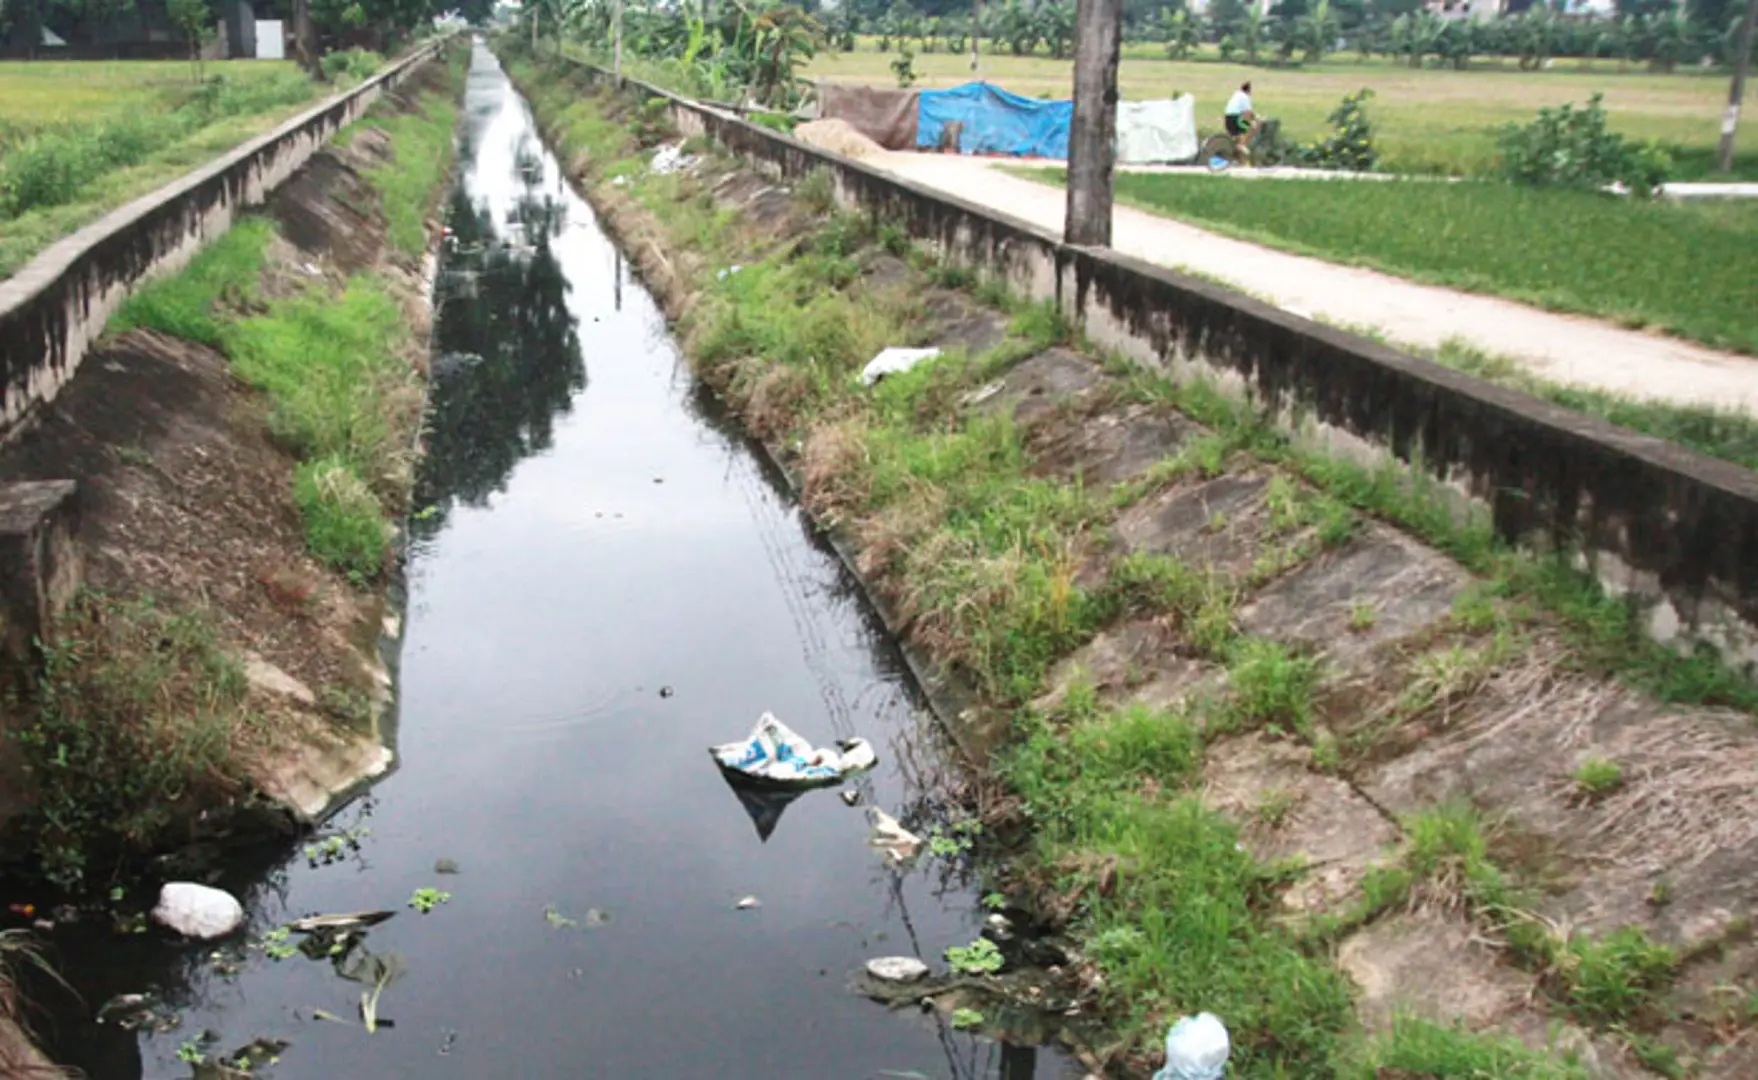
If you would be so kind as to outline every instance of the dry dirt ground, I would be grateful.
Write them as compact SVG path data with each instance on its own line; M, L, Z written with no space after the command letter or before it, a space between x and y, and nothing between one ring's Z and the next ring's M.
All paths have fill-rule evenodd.
M1341 542L1319 543L1310 524L1288 525L1274 503L1317 496L1303 481L1249 456L1234 456L1217 476L1187 475L1160 485L1122 511L1090 546L1082 579L1102 576L1107 561L1134 551L1170 555L1235 592L1241 628L1317 659L1321 676L1311 736L1264 729L1210 735L1203 783L1207 804L1238 822L1244 844L1265 860L1296 860L1301 869L1282 894L1283 916L1296 928L1352 908L1370 868L1395 862L1406 847L1409 815L1450 802L1468 804L1486 820L1492 858L1539 898L1531 914L1564 935L1634 926L1680 951L1684 971L1656 1014L1671 1018L1647 1031L1697 1059L1700 1076L1731 1080L1758 1075L1743 1004L1758 988L1758 946L1748 942L1758 874L1758 741L1749 715L1656 702L1607 677L1583 675L1543 617L1507 632L1458 614L1476 582L1463 566L1383 522L1361 517ZM1582 1028L1546 992L1549 974L1526 969L1463 906L1432 900L1389 910L1337 937L1335 961L1355 980L1363 1022L1379 1028L1400 1010L1577 1049L1600 1077L1650 1076L1613 1032ZM1167 404L1146 404L1122 391L1122 378L1068 347L1025 358L965 406L1009 414L1024 433L1039 473L1091 483L1138 480L1205 430ZM1228 695L1226 672L1197 658L1168 616L1126 618L1108 627L1053 670L1046 706L1080 680L1106 701L1174 707L1199 695ZM922 315L913 344L982 348L1002 339L1008 320L962 293L932 286L904 260L869 249L856 295L908 300ZM754 258L823 221L778 185L712 158L696 167L692 187L741 217L746 254ZM702 260L684 246L662 254L664 228L620 188L593 185L582 159L573 167L673 317L687 316L696 302L689 283ZM806 470L805 502L819 511L837 501L811 481L812 434L801 451L778 444L781 381L736 391L743 374L731 367L732 403L784 464ZM898 587L875 552L885 521L839 519L882 606ZM1592 756L1620 763L1624 783L1602 797L1584 798L1571 774ZM1314 759L1319 743L1337 746L1337 763ZM1002 206L996 187L982 201Z
M216 627L222 647L245 662L253 700L233 731L233 755L245 779L272 796L316 807L323 790L382 754L369 732L355 731L370 712L363 704L387 697L390 678L377 654L386 612L379 592L358 589L306 553L301 517L291 495L295 458L270 438L267 401L230 374L225 357L212 348L152 331L136 330L104 340L83 362L77 376L21 437L0 452L0 481L73 478L80 484L85 585L120 599L147 597L176 611L198 611ZM391 147L369 118L347 146L328 146L276 193L266 211L278 223L256 297L227 300L246 314L269 301L318 284L338 289L352 272L373 271L390 284L410 315L415 343L426 341L425 269L391 251L364 169L388 159ZM405 110L440 77L436 63L398 89L378 109ZM412 400L402 422L413 442L421 403ZM17 777L7 776L0 785L18 791ZM426 356L410 353L409 362L422 368Z

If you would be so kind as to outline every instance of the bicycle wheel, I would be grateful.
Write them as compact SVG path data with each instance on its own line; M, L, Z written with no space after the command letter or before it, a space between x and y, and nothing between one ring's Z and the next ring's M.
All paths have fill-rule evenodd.
M1224 133L1217 133L1204 140L1199 148L1198 161L1203 164L1212 172L1220 172L1232 165L1237 151L1237 145L1232 137Z

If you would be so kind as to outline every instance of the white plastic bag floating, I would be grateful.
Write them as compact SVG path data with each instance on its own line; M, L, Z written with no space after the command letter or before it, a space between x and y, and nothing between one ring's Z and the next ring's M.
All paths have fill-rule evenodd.
M1181 1017L1169 1030L1166 1042L1166 1066L1154 1076L1154 1080L1221 1080L1230 1054L1230 1039L1224 1024L1212 1014L1205 1012L1195 1017Z
M871 386L887 376L907 371L921 362L938 357L941 351L938 347L922 348L889 347L882 350L862 369L861 380L864 385Z
M858 738L838 741L836 748L816 748L769 713L763 713L746 739L713 747L709 751L722 768L755 781L783 787L810 787L833 783L850 774L871 768L876 762L876 754L866 740Z

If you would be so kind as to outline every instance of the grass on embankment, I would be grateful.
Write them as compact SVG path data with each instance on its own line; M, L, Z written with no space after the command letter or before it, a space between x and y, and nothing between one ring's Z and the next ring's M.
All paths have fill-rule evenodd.
M1206 733L1262 726L1309 740L1318 672L1313 661L1239 630L1233 590L1170 558L1119 559L1098 582L1082 583L1076 573L1121 506L1182 475L1214 476L1239 454L1300 471L1319 483L1316 491L1281 477L1264 572L1273 575L1300 535L1322 546L1346 541L1358 520L1344 503L1388 516L1492 574L1482 593L1576 622L1591 662L1688 698L1728 693L1705 660L1672 662L1631 641L1629 613L1578 582L1497 549L1488 533L1458 528L1399 480L1295 455L1275 433L1212 392L1141 381L1212 428L1139 485L1092 489L1042 476L1013 423L961 407L959 400L1019 359L1070 335L1049 309L1016 304L1008 341L980 356L948 355L861 391L854 376L879 346L920 341L920 298L865 290L859 263L875 245L910 254L898 230L840 214L778 249L773 227L753 228L706 196L711 179L650 175L631 135L633 109L590 94L553 71L513 58L508 67L570 157L587 151L602 205L640 204L611 215L642 251L653 245L672 254L663 272L691 302L678 328L695 370L723 393L750 430L773 446L801 446L795 464L813 515L849 539L869 587L907 621L912 639L1012 718L1010 737L994 758L1031 839L1015 870L1054 893L1074 897L1071 928L1103 975L1102 1012L1109 1031L1140 1064L1178 1013L1210 1008L1225 1018L1235 1038L1234 1076L1369 1079L1397 1074L1547 1080L1584 1078L1583 1069L1505 1041L1411 1019L1374 1038L1355 1027L1349 985L1317 943L1279 920L1275 895L1290 869L1259 863L1238 847L1238 829L1200 802ZM1234 693L1216 713L1101 709L1079 687L1049 716L1023 706L1044 690L1051 665L1124 613L1167 616L1199 655L1225 668ZM808 178L793 189L802 204L829 211L828 185ZM1603 998L1595 1016L1623 1016L1637 1003ZM927 266L947 286L969 277ZM713 271L734 262L742 272L720 278ZM1652 988L1660 965L1641 967Z
M412 428L420 384L409 359L416 350L402 308L384 284L369 274L355 275L339 292L319 285L270 303L254 314L240 314L253 300L273 226L263 218L242 221L176 275L153 282L138 291L110 323L113 331L145 326L222 349L239 378L268 395L272 433L300 459L293 488L312 554L361 585L378 577L384 568L391 532L387 520L406 500L412 462ZM444 91L423 96L411 112L373 114L366 122L386 132L392 146L392 161L368 172L392 245L406 256L418 255L426 246L425 221L450 163L462 67L454 56Z
M1758 204L1743 201L1709 204L1631 201L1607 195L1526 188L1496 182L1242 181L1226 177L1124 173L1116 175L1117 196L1123 202L1239 238L1345 265L1365 266L1415 280L1516 299L1558 311L1588 314L1634 327L1648 326L1717 347L1758 354L1758 265L1751 253L1758 245ZM1063 183L1062 169L1044 169L1025 174L1048 183Z
M289 62L238 61L206 65L207 83L196 83L190 64L161 62L69 63L0 63L0 278L12 274L43 249L114 208L147 193L265 131L323 96L357 83L383 61L374 54L349 52L330 65L337 82L315 83Z

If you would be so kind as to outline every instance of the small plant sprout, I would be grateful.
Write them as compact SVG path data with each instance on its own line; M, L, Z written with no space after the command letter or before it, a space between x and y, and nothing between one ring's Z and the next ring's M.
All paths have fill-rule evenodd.
M1276 829L1281 827L1300 800L1300 793L1286 789L1277 788L1266 792L1263 796L1256 810L1256 815L1259 822L1271 829Z
M1590 799L1600 798L1619 788L1623 781L1622 769L1616 762L1605 758L1595 756L1585 759L1572 775L1578 792L1584 797Z
M985 1020L984 1014L978 1010L966 1007L955 1009L951 1016L952 1026L957 1030L969 1030L980 1026Z
M1349 618L1349 627L1352 632L1359 633L1364 633L1372 628L1377 622L1377 610L1371 602L1357 602L1351 606Z
M966 819L954 823L947 829L937 827L929 834L928 843L930 854L937 857L950 858L969 853L974 847L976 839L982 832L982 823L974 819Z
M449 902L451 894L432 887L422 887L416 889L410 898L408 906L423 914L427 914L440 905Z
M967 946L954 946L947 949L945 955L953 970L962 974L975 975L987 975L999 972L1004 965L1004 959L997 945L987 938L979 938Z
M178 1048L176 1055L178 1061L188 1064L199 1065L206 1063L206 1056L197 1040L191 1039L183 1042Z
M981 902L984 907L992 911L998 911L1005 907L1006 899L1001 893L992 891L981 897Z

